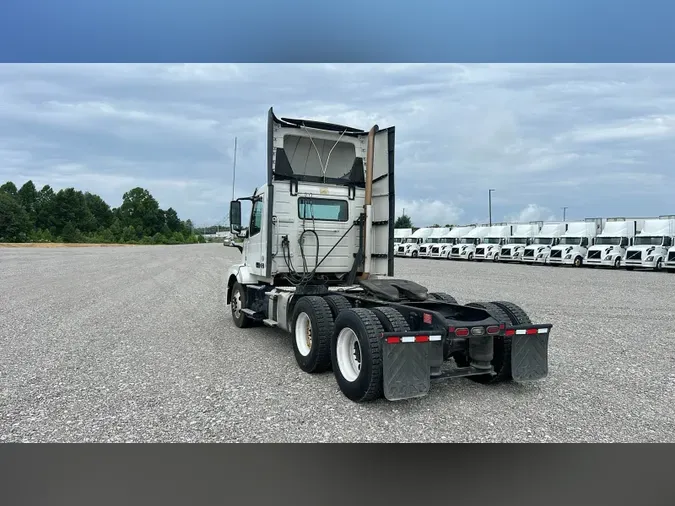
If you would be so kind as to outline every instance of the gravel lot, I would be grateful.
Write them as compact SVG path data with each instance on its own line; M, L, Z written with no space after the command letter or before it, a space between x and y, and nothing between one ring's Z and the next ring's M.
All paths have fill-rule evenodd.
M236 331L224 300L225 269L238 258L237 250L217 244L169 247L21 249L0 249L0 437L2 441L46 442L123 441L210 442L420 441L509 442L526 441L675 442L675 277L666 273L632 272L408 259L397 259L397 276L413 279L437 291L448 291L461 301L510 300L523 306L535 322L553 322L549 378L532 386L481 386L463 378L433 387L429 396L417 400L356 405L342 396L331 373L315 376L302 373L294 362L290 337L276 329L261 328Z

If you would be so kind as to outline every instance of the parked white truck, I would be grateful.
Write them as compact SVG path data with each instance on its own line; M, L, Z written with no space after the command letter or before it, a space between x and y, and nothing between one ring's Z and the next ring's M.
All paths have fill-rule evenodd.
M394 242L395 246L403 242L403 240L409 237L413 234L412 228L398 228L394 230Z
M562 265L571 265L577 267L581 267L586 256L589 247L593 245L595 238L602 228L603 219L597 219L593 218L582 221L569 222L566 231L562 236L556 245L552 247L548 259L548 263L553 266Z
M669 249L673 246L673 239L675 235L675 219L668 217L661 217L654 219L646 219L641 231L634 238L633 245L627 248L625 257L622 263L623 267L628 270L632 270L635 268L641 268L652 269L657 271L662 269L667 258Z
M510 262L519 261L523 251L526 247L530 245L533 239L540 232L543 222L532 222L527 224L517 224L513 226L512 234L507 243L502 246L499 253L499 261L504 262Z
M594 244L589 248L584 262L586 266L594 267L597 266L619 268L626 253L626 249L631 246L636 235L643 228L644 220L640 220L621 218L608 218L602 231L596 238Z
M411 236L405 239L396 249L398 256L402 256L416 258L419 256L419 249L421 244L425 243L433 231L433 228L420 228L414 232Z
M431 250L433 246L439 244L441 239L447 235L450 230L450 227L442 227L438 228L433 228L431 233L428 238L426 242L420 245L419 252L419 257L430 257Z
M532 239L531 244L524 249L520 260L522 263L537 264L546 264L552 247L558 244L560 238L567 230L567 222L548 222L543 225L537 236Z
M452 246L462 237L469 233L476 225L470 225L468 226L460 226L452 228L448 233L448 234L440 239L439 244L432 246L431 253L431 258L437 258L448 259L449 257Z
M474 259L477 261L489 260L498 261L500 251L502 246L507 243L512 234L514 226L506 223L500 223L496 224L493 224L482 243L476 247Z
M480 225L482 226L477 226L471 230L464 236L456 241L456 244L451 247L450 254L448 258L452 260L465 260L472 261L474 258L477 245L480 244L490 231L490 227L486 225Z

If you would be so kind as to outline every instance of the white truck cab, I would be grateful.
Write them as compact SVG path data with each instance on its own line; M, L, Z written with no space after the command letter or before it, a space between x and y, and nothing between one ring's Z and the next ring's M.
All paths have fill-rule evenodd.
M490 231L490 227L486 225L481 225L474 228L461 238L457 240L456 244L451 247L449 259L454 260L465 260L472 261L474 258L477 245L480 244Z
M662 269L668 257L668 252L673 245L673 241L675 234L675 219L670 217L660 217L655 219L646 219L641 231L636 234L632 245L627 248L625 257L622 263L623 267L628 270L632 270L635 268L643 268L657 270L657 271Z
M620 268L627 248L632 245L635 236L642 228L644 220L640 220L621 218L608 218L603 228L602 232L598 234L593 245L589 247L584 262L586 266L594 267L598 266L607 267Z
M514 226L506 223L497 223L492 226L482 243L476 247L475 256L475 260L478 261L487 260L498 261L501 248L508 241L511 236Z
M434 230L433 228L420 228L414 232L411 236L404 240L398 247L397 251L399 256L403 256L413 258L417 258L419 255L420 246L425 243Z
M433 228L431 233L426 242L420 245L419 252L419 257L430 257L432 247L440 243L441 238L446 236L451 229L447 227L441 227L439 228Z
M533 264L546 264L552 247L558 244L560 238L567 230L567 222L548 222L543 225L537 236L532 239L531 244L524 249L519 262Z
M394 231L394 243L396 250L399 244L403 242L404 239L411 236L413 232L411 228L395 228Z
M519 261L521 255L524 249L531 244L532 240L540 232L543 222L533 222L526 224L515 224L512 231L512 236L508 239L507 243L502 246L499 253L499 261L504 262L508 262Z
M571 265L577 267L581 267L586 256L589 247L593 245L595 238L601 229L603 221L603 219L590 218L583 221L569 222L566 231L559 240L558 244L552 247L549 255L548 262L551 265Z
M443 237L439 241L437 245L432 246L431 251L431 258L448 259L451 248L456 243L458 239L464 236L476 226L470 225L468 226L460 226L454 227Z

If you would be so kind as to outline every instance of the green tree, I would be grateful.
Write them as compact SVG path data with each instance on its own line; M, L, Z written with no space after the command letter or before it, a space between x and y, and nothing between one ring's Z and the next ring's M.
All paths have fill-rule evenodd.
M49 185L46 185L37 193L35 207L36 214L35 227L43 229L49 229L51 226L51 214L53 209L55 194L53 190Z
M31 230L31 223L28 215L19 202L7 192L2 191L0 194L0 241L7 242L23 242L27 240Z
M403 214L396 219L394 226L396 228L413 228L413 225L411 220L409 216Z
M17 195L19 201L28 214L32 225L34 225L37 216L36 209L36 205L38 197L38 193L32 180L29 180L18 190Z
M130 226L136 227L140 226L146 235L151 235L160 231L163 224L163 217L158 203L147 189L136 187L123 195L123 202L118 210L118 214L122 223L125 227Z
M77 229L73 223L69 221L65 225L61 234L63 241L67 243L77 243L82 242L81 232Z
M168 227L171 232L181 232L182 225L177 213L174 209L170 207L170 208L165 211L165 223Z
M9 181L1 186L0 187L0 192L5 193L9 195L14 198L17 198L17 195L18 191L16 186L13 182Z
M113 213L109 205L98 195L87 192L84 195L86 205L94 220L94 230L100 230L108 227L111 225L113 218Z

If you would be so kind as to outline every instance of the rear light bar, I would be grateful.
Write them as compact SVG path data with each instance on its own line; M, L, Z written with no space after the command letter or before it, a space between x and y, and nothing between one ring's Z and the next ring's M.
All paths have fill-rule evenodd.
M415 336L390 336L385 338L387 343L388 344L411 343L419 343L441 341L441 335L417 335Z
M449 333L453 334L458 337L465 337L471 334L475 336L479 336L487 334L490 335L495 335L499 334L504 327L503 325L491 325L486 327L481 326L477 326L469 328L465 327L460 328L450 327L448 329Z
M528 335L545 334L549 332L549 328L529 328L527 329L508 329L504 332L506 336L521 335Z

